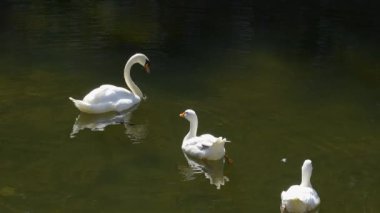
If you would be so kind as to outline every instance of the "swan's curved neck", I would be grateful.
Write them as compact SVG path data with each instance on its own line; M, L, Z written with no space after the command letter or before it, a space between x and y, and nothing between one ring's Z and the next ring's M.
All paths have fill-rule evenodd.
M191 138L196 137L198 125L198 120L196 116L189 119L190 125L190 129L188 133L185 137L184 140L190 139Z
M131 67L136 63L137 63L137 57L131 57L127 62L124 69L124 78L128 87L129 87L133 94L134 94L140 97L141 98L143 98L143 94L139 88L137 86L132 80L130 74Z
M312 187L310 180L311 179L312 171L311 169L302 169L302 178L300 186L307 187Z

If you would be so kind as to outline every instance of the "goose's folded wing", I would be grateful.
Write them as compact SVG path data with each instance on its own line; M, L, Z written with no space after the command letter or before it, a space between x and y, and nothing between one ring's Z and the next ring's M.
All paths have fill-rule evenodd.
M203 149L211 147L217 140L217 138L209 134L206 134L199 136L200 140L200 145L201 145Z
M212 146L216 139L214 136L210 135L200 135L202 136L195 137L190 139L186 142L187 146L194 146L201 150L206 149Z

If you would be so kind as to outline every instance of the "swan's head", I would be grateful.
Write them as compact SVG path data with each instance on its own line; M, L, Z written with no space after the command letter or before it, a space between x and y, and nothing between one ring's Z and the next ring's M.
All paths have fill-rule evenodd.
M308 159L306 160L305 160L302 166L302 180L301 185L305 186L309 186L310 187L311 185L310 180L312 173L313 168L312 165L312 161Z
M190 109L188 109L183 112L179 114L179 116L185 118L190 121L196 119L197 117L197 116L194 110Z
M130 58L134 58L136 62L143 66L145 71L148 73L150 73L150 62L147 56L141 53L137 53Z

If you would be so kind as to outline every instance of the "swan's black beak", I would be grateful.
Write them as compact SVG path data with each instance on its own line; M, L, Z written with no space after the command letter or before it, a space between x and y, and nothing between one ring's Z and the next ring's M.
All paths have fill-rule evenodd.
M150 62L147 60L144 66L145 71L148 73L150 73Z

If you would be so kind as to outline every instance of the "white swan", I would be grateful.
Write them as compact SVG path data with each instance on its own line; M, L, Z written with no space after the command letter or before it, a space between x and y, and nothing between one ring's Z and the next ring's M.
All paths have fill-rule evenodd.
M96 114L114 111L120 112L130 108L140 102L143 95L141 91L132 80L130 74L130 70L133 65L137 63L143 66L146 72L150 73L150 63L148 58L144 54L138 53L131 57L127 62L124 69L124 77L127 85L131 91L128 90L122 87L118 87L111 85L102 85L88 93L82 100L77 100L71 97L68 98L75 103L74 104L81 112Z
M196 114L192 109L187 109L186 111L180 114L180 117L186 118L190 123L190 129L187 135L184 137L182 145L182 150L191 157L195 157L200 159L209 160L219 160L225 156L230 163L230 159L225 155L225 149L224 147L225 143L229 141L224 138L220 137L215 137L209 134L204 134L200 136L196 136L197 132L198 123L198 119Z
M312 173L312 160L305 160L302 167L302 180L300 185L295 185L291 186L288 190L281 193L282 204L281 205L281 211L284 212L299 213L303 213L315 210L320 204L320 199L316 191L312 187L310 180Z

